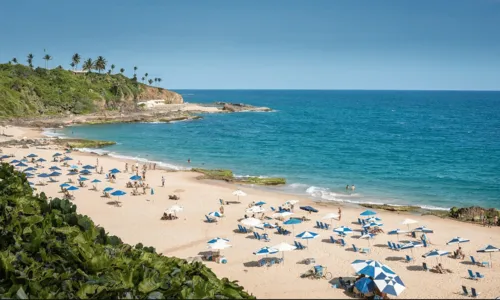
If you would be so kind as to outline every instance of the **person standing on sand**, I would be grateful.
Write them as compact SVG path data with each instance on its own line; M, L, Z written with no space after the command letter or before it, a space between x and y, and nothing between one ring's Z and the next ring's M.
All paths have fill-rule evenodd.
M100 166L99 165L99 159L97 156L96 161L96 167Z
M153 166L153 170L156 170L156 162Z
M142 173L143 176L142 177L143 180L146 180L146 172L145 169Z
M126 163L125 166L125 172L128 173L128 163Z
M161 179L162 183L162 187L166 186L165 185L165 179L163 175Z
M339 222L341 219L341 214L342 212L340 207L338 208Z
M101 166L100 170L100 174L103 174L103 167Z

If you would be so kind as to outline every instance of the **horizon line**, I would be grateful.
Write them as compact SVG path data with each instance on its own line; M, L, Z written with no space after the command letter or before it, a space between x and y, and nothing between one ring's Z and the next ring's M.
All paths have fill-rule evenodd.
M500 90L480 90L470 89L466 90L454 89L286 89L278 88L274 89L250 88L164 88L170 90L174 90L183 91L181 90L196 91L194 90L202 91L206 90L207 91L398 91L421 92L500 92Z

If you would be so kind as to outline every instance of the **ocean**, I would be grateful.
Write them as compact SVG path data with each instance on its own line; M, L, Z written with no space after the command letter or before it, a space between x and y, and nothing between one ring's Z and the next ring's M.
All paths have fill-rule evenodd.
M275 90L178 90L186 102L201 103L220 101L242 103L270 107L275 111L266 113L248 112L229 114L205 114L203 120L172 123L147 123L76 126L65 128L59 133L67 136L117 141L117 145L104 149L112 155L155 161L164 166L178 169L194 167L230 169L239 176L271 176L286 177L288 185L276 189L292 194L306 195L319 200L358 203L379 203L399 205L416 205L426 208L447 209L453 206L479 206L500 208L500 92L424 91L349 91ZM355 191L346 191L346 185L355 185Z

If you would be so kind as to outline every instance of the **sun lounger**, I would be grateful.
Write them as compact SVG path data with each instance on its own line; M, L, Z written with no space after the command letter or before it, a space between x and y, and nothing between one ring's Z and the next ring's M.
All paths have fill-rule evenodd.
M464 296L468 296L469 292L468 294L468 291L466 287L462 285L462 289L463 293Z
M264 241L269 242L270 240L268 236L268 234L264 233L261 237L260 235L261 239L264 239Z
M275 263L275 259L271 259L268 265L268 267L270 267L274 265Z
M476 261L474 257L472 256L470 256L472 263L479 266L488 266L489 268L489 262L480 262Z
M60 181L53 179L51 176L49 179L49 182L58 182Z
M478 291L477 293L475 288L471 288L471 297L476 297L480 294Z
M324 222L324 226L326 230L329 230L330 226L329 224L325 223Z
M393 246L392 246L391 242L388 241L387 243L389 248L392 250L394 250Z
M469 269L468 272L469 276L468 278L473 280L477 280L477 279L475 275L472 271L472 270Z
M321 228L321 226L319 221L316 221L316 228Z
M354 252L357 252L366 254L370 252L370 249L368 248L358 248L353 244L352 244Z
M358 224L360 224L361 226L362 223L360 218L358 218Z
M410 262L413 261L413 258L408 255L406 255L406 262Z
M255 238L255 239L260 240L260 237L258 233L257 232L253 232L253 234Z
M330 236L330 242L335 244L336 242L336 240L332 237L334 236Z
M346 244L344 240L345 239L340 239L340 245L344 247L346 246Z
M426 270L426 272L429 271L429 269L426 263L424 262L423 261L422 266L425 272Z
M206 220L209 224L210 223L216 222L218 221L214 218L210 218L206 215L205 214Z
M478 272L476 272L476 276L478 279L483 278L484 278L484 275L483 275Z

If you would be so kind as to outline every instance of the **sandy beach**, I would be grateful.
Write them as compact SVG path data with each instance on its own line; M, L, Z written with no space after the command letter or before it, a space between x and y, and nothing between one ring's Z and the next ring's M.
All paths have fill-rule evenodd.
M494 282L500 282L500 253L486 254L475 251L489 244L500 247L500 227L490 228L432 216L423 216L377 211L377 215L382 221L384 230L407 229L401 222L407 217L419 221L410 228L424 225L435 232L427 235L432 244L427 247L398 251L387 248L387 241L398 242L395 235L379 234L370 242L359 239L361 228L357 223L360 213L366 209L359 207L342 206L342 219L331 221L334 228L342 225L352 227L354 234L345 238L346 247L330 243L330 236L339 237L329 230L315 228L317 221L331 222L320 219L327 213L337 213L339 206L313 202L309 199L220 182L197 180L198 174L191 172L168 172L164 170L147 170L146 182L154 189L154 194L131 196L132 189L125 186L133 172L124 173L126 161L99 155L99 165L106 171L115 168L121 170L115 183L108 183L104 174L93 174L87 177L103 181L97 186L101 191L90 190L91 184L74 192L74 201L80 214L88 215L98 224L127 243L133 244L140 243L155 247L160 254L184 258L194 257L207 250L207 240L217 237L229 239L232 247L221 251L227 259L227 264L204 262L219 276L235 280L258 298L352 298L341 289L332 287L338 277L351 278L356 276L351 264L355 259L373 259L385 263L395 271L406 285L406 290L397 298L464 298L461 286L473 287L481 293L480 298L494 298L500 296L500 287ZM294 226L294 235L284 236L267 229L270 241L259 241L252 235L237 232L239 222L251 202L265 201L266 216L272 216L271 206L276 208L291 199L300 200L295 207L293 218L305 216L311 220ZM286 252L283 264L259 268L256 263L262 257L254 255L254 251L283 242L293 244L295 235L306 230L320 234L319 238L302 242L308 249ZM33 153L48 160L40 172L47 172L49 166L56 165L62 168L63 175L58 177L59 183L50 183L45 186L36 186L38 192L44 192L50 197L62 197L59 184L67 181L68 177L61 163L52 163L52 155L61 150L52 145L52 149L42 149L2 148L3 154L12 154L17 160ZM424 261L430 268L438 263L436 258L422 258L423 253L436 249L453 252L458 246L445 244L455 236L471 239L469 243L461 244L466 256L464 260L442 257L438 260L453 273L443 274L423 271L422 266ZM331 283L324 279L312 280L299 277L313 266L300 263L305 258L314 258L316 263L327 267L334 277ZM248 196L238 198L241 203L225 205L223 217L216 223L205 223L205 215L220 208L219 198L225 201L238 201L237 197L231 194L237 189L243 190ZM40 135L39 131L14 127L3 127L4 133L17 138L27 137L32 138ZM96 165L96 155L74 151L70 155L73 159L69 164ZM114 205L115 198L102 198L102 189L109 186L125 191L127 195L119 198L121 206ZM177 220L160 220L164 210L175 204L181 205L184 209ZM480 261L490 261L492 268L471 265L470 254ZM477 280L468 279L468 269L483 274L484 278ZM352 248L353 243L360 248L370 247L370 254L355 253ZM310 205L318 209L318 213L309 213L297 208L303 205ZM414 256L414 262L405 262L405 255ZM173 193L181 198L177 201L167 199ZM400 236L400 240L416 240L406 236ZM162 175L165 179L165 187L160 186ZM36 183L40 178L33 178L29 180ZM282 257L280 252L272 257ZM136 161L128 161L130 166Z

